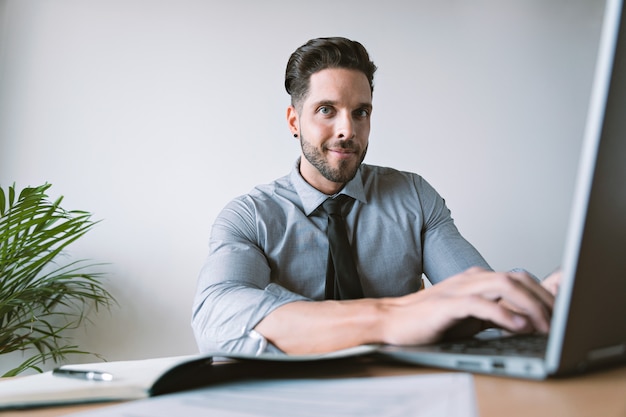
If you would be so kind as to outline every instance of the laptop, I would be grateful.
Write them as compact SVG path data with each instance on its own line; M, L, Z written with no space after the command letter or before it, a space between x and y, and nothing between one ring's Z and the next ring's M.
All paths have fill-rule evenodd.
M467 342L454 342L425 346L385 346L380 349L385 355L407 362L464 371L537 379L584 372L592 369L626 362L626 26L622 8L622 0L607 0L599 51L573 205L562 263L562 281L555 303L549 336L523 335L505 337L481 335ZM521 352L508 345L523 344Z

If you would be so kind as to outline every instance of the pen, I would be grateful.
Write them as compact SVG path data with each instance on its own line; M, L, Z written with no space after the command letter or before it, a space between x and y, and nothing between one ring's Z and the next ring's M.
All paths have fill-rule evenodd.
M90 370L80 370L72 369L56 368L51 372L55 376L75 378L93 381L109 381L113 380L113 375L110 373L98 371Z

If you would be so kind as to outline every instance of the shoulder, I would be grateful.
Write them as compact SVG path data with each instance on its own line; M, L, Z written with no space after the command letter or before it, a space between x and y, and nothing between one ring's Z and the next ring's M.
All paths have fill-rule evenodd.
M256 186L246 194L236 197L229 201L218 215L213 224L212 235L216 238L231 239L234 235L252 242L259 242L263 240L269 230L282 231L292 218L301 212L298 195L289 184L289 177L284 177L270 183Z
M225 207L219 217L236 215L238 217L244 216L250 219L257 216L275 212L283 207L291 205L298 201L298 197L290 181L289 176L284 176L270 183L258 185L247 193L233 198Z
M414 172L404 171L393 168L366 164L362 164L361 169L361 173L363 184L366 189L375 186L377 187L382 186L393 189L412 189L418 192L432 190L432 186L420 175Z
M432 214L445 212L445 199L419 174L387 167L368 165L363 165L361 173L364 191L367 201L371 202L373 207L379 207L388 210L395 210L399 207L420 211L426 218Z

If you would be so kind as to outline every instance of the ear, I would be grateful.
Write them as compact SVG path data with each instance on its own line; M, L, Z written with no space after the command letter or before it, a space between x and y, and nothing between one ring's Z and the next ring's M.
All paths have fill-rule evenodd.
M287 110L287 119L288 125L290 130L293 135L298 135L300 134L299 129L300 124L299 121L299 116L294 106L289 106Z

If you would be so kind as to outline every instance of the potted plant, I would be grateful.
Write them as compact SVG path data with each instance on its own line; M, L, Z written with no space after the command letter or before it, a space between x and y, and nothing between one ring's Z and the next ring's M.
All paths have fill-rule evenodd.
M58 363L69 354L87 354L71 343L67 331L81 326L88 318L86 312L91 308L110 308L115 300L101 283L102 272L89 272L98 265L85 260L70 261L64 255L66 248L90 230L97 222L92 221L90 213L83 211L67 211L60 207L63 197L51 202L46 194L51 185L47 183L41 186L24 188L18 193L13 185L5 189L0 185L0 356L12 352L24 352L28 358L16 367L5 372L2 376L14 376L28 369L32 369L41 372L40 366L48 360Z

